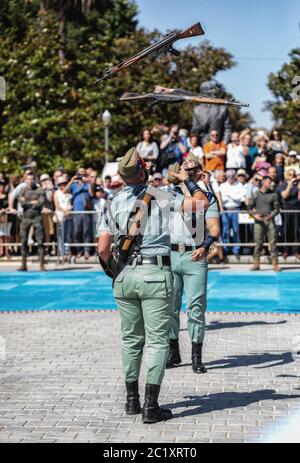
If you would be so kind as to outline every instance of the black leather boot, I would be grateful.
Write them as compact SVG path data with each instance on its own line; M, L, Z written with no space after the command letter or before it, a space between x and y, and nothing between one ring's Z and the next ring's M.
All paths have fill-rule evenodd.
M192 343L192 366L193 372L199 374L208 372L207 371L207 370L202 362L202 351L203 343Z
M158 385L146 384L145 395L145 401L142 413L142 419L143 423L154 423L165 420L168 420L172 418L172 413L170 409L165 409L161 408L158 404L158 398L160 390L160 386Z
M127 400L125 407L125 410L128 415L140 414L141 410L138 389L138 380L137 380L133 382L126 382Z
M173 339L175 340L170 340L169 347L169 352L167 361L166 366L167 369L172 368L173 368L178 364L180 364L182 360L181 359L179 347L179 343L178 339Z

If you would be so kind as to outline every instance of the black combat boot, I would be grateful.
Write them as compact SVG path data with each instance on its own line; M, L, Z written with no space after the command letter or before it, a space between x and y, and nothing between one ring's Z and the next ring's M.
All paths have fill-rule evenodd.
M203 364L202 361L202 351L203 343L194 343L193 341L192 346L192 366L193 372L199 374L208 372L207 371L207 370Z
M126 404L125 405L125 410L128 415L132 415L139 414L141 411L138 389L138 380L137 380L133 382L126 382L127 400Z
M180 364L182 360L181 359L179 347L179 343L178 339L173 339L175 340L170 340L169 347L169 352L167 361L166 366L167 369L173 368L178 364Z
M145 401L144 406L142 412L142 419L143 423L154 423L165 420L168 420L172 418L172 413L170 409L165 409L161 408L158 404L158 398L160 390L160 385L146 384L145 395Z

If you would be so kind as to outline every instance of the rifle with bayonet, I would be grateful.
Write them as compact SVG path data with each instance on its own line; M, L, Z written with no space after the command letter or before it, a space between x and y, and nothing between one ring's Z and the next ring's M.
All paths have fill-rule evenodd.
M118 99L121 101L137 101L148 102L150 106L158 104L175 103L181 103L183 102L199 104L220 105L230 106L245 107L249 107L249 104L239 102L232 99L228 100L217 98L203 96L199 94L189 94L189 92L177 90L164 89L164 91L149 93L144 93L140 94L136 93L125 93Z
M181 53L176 49L173 48L173 43L181 39L204 35L204 32L202 28L200 23L197 23L185 30L180 32L176 31L169 34L158 42L150 46L119 64L110 68L106 69L102 77L97 80L96 84L103 80L108 78L129 67L135 64L147 56L155 54L167 53L171 53L177 56Z

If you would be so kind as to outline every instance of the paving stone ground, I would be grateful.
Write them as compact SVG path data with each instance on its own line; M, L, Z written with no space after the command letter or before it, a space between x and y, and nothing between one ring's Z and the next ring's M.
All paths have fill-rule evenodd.
M0 314L0 442L146 442L165 443L222 442L249 442L268 439L288 419L300 414L300 361L294 356L296 338L300 333L300 316L227 314L208 314L205 347L205 359L209 372L203 375L196 375L192 372L190 362L190 345L186 329L186 316L182 313L182 328L180 336L183 362L180 367L166 371L160 398L162 404L172 407L174 417L171 421L150 425L142 425L140 416L127 416L124 411L124 387L121 367L120 346L120 325L118 312L38 312ZM143 390L144 373L141 382Z

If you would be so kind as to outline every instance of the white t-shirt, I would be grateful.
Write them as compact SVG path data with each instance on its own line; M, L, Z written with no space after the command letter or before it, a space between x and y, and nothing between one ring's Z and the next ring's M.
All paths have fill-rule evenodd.
M228 182L226 182L222 184L221 183L220 190L223 204L225 209L239 209L243 200L245 196L245 190L244 185L238 182L231 184Z
M59 190L55 191L55 196L59 205L62 209L70 211L72 210L72 206L71 202L72 196L70 193L63 193L63 191ZM58 222L62 222L66 219L66 214L62 211L58 209L55 211Z
M245 168L246 166L246 161L245 156L242 150L242 146L240 145L234 148L231 142L227 147L227 158L226 167L227 169L232 168L236 169Z
M153 158L157 159L159 152L158 146L156 142L151 142L153 143L148 144L142 141L140 142L139 142L137 146L137 150L139 154L141 157L142 158L155 157Z
M106 202L104 198L100 198L99 200L95 201L94 202L94 211L96 211L96 214L93 214L93 221L97 223L100 219L100 215L101 215L104 209L105 205Z

